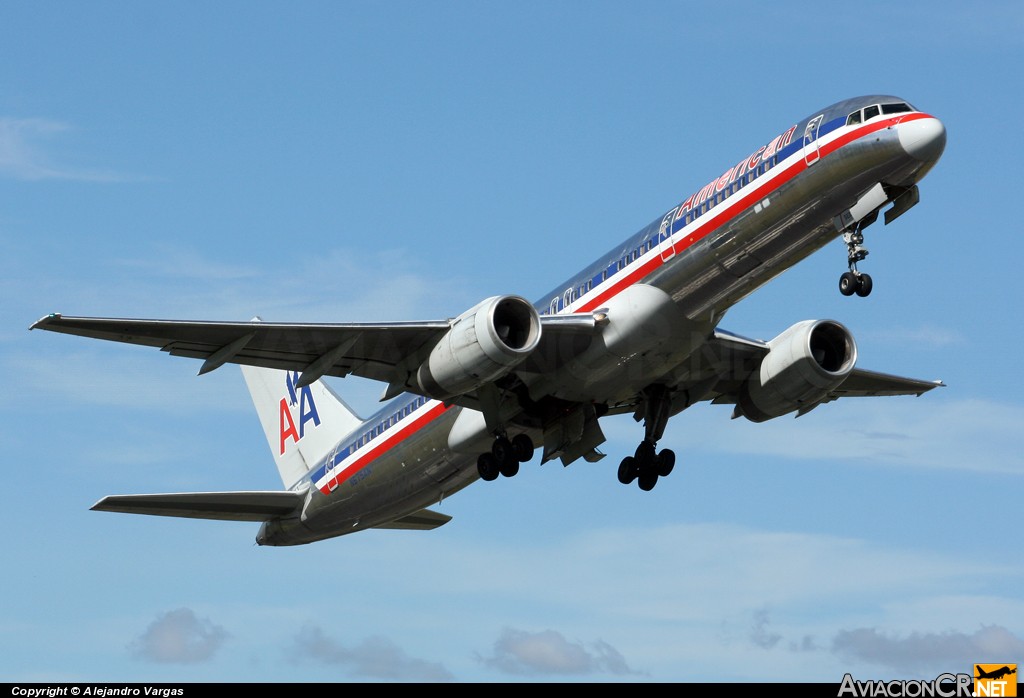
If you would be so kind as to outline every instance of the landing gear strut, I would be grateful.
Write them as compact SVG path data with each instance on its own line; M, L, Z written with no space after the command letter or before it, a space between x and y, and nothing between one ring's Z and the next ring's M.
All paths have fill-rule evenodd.
M857 268L857 263L865 258L870 252L862 246L864 240L863 231L863 225L858 225L858 227L843 234L843 238L848 250L848 263L849 271L842 274L839 283L839 290L845 296L850 296L855 293L862 298L870 294L873 286L871 277L867 274L860 272Z
M490 452L485 452L478 457L477 464L478 473L484 481L493 481L500 475L507 477L513 477L519 472L520 463L530 461L534 454L534 446L530 438L525 434L518 434L510 440L506 435L501 434L494 441Z
M659 476L664 477L671 473L675 464L675 453L667 448L659 452L656 447L667 425L671 403L667 387L660 385L654 385L646 389L643 416L645 428L645 438L638 446L633 456L626 456L620 463L617 474L621 484L629 485L636 479L641 490L650 491L656 484Z

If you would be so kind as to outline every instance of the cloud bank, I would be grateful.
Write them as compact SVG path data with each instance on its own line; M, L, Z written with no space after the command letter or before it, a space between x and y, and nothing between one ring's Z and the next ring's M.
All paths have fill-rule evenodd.
M549 630L533 633L512 628L505 628L495 643L492 656L479 658L481 662L490 667L507 674L540 676L605 674L626 675L639 673L632 670L621 653L609 644L601 640L585 644L567 640L560 632Z
M318 626L306 626L294 637L294 649L296 657L346 667L352 676L405 681L428 681L432 682L451 681L455 677L441 664L411 657L393 642L385 637L376 636L366 638L356 645L347 647L329 637Z
M153 621L144 633L137 638L130 646L131 653L141 659L162 663L198 663L210 660L228 637L228 633L221 627L214 624L209 619L199 619L191 609L181 608L163 614Z

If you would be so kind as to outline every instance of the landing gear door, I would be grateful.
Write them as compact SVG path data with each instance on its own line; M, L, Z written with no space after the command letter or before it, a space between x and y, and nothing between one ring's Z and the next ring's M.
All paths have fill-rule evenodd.
M658 241L659 249L662 261L667 261L675 255L675 247L672 241L672 231L673 223L677 209L672 209L663 219L659 228Z
M805 130L803 141L803 154L805 162L808 166L812 165L817 162L820 157L820 153L818 141L818 131L823 119L823 115L818 115L809 121Z

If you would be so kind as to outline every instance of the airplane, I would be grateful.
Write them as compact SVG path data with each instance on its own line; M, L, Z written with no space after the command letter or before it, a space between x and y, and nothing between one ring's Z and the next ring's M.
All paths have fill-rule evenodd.
M985 671L976 666L977 673L975 677L977 679L986 679L999 680L1008 675L1016 673L1016 666L1012 667L1005 665L998 669L988 672Z
M160 348L171 355L201 359L200 376L230 362L241 367L285 489L278 491L211 492L104 496L93 510L198 518L261 522L258 545L300 545L371 528L430 530L452 518L429 508L475 481L511 477L541 449L541 462L600 461L601 417L626 413L643 422L643 438L634 453L621 459L616 477L647 491L675 468L675 453L657 448L670 418L699 402L732 405L732 417L762 422L788 414L802 415L839 397L920 395L944 384L859 369L857 344L845 325L830 319L799 321L769 341L746 338L717 326L731 306L837 237L846 245L847 267L838 281L841 294L868 297L874 282L857 267L867 257L863 233L883 212L888 225L919 203L918 183L940 159L947 138L943 122L896 96L870 95L840 101L784 129L535 303L515 294L489 297L456 317L440 321L363 324L307 324L187 321L45 316L30 328ZM350 374L383 382L385 407L363 421L322 379Z

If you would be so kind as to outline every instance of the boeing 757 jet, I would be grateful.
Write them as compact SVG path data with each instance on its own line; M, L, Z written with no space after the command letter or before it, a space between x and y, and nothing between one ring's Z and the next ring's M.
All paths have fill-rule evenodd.
M619 461L617 480L649 491L674 469L676 454L658 446L669 419L698 402L732 405L732 415L756 422L809 411L841 397L919 395L943 384L859 369L857 343L844 325L830 318L799 321L768 341L745 338L718 326L728 310L745 296L837 238L845 244L846 260L838 291L861 297L871 294L873 279L857 267L866 260L865 230L880 217L889 225L919 202L918 184L940 158L947 140L943 123L896 96L871 95L835 103L775 133L627 239L532 303L517 295L491 296L450 320L370 324L307 324L116 319L47 315L31 328L160 348L168 354L202 360L200 375L228 363L240 364L285 488L281 490L105 496L95 510L186 517L263 522L256 539L262 546L303 544L370 528L433 529L451 518L428 508L476 481L511 477L540 450L540 462L602 459L602 416L631 413L644 427L638 447ZM360 419L321 379L350 374L382 382L385 407L369 419Z

